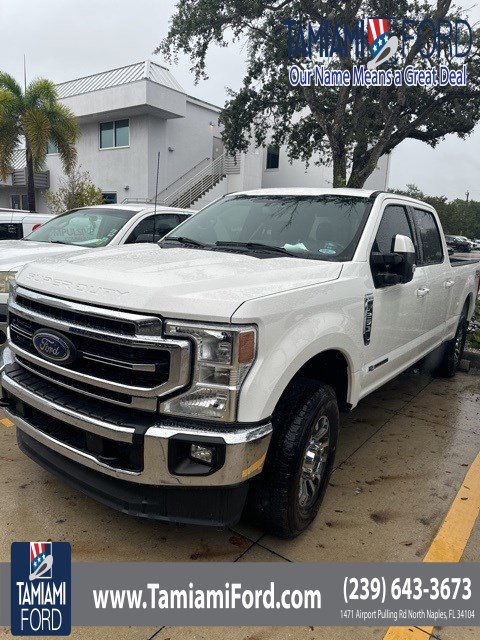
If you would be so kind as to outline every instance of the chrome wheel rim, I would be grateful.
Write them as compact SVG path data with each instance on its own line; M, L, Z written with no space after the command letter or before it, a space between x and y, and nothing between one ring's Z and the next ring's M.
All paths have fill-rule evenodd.
M330 442L330 426L328 418L324 415L321 415L313 426L303 459L298 494L298 501L301 508L309 508L317 499L321 483L326 467Z

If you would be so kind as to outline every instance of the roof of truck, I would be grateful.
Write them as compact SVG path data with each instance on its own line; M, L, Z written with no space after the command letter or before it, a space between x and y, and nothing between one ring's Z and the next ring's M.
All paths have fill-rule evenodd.
M236 192L235 195L243 195L260 196L264 195L269 196L286 196L290 195L299 196L332 195L347 195L361 197L369 197L373 194L378 192L378 190L355 189L349 188L267 188L263 189Z

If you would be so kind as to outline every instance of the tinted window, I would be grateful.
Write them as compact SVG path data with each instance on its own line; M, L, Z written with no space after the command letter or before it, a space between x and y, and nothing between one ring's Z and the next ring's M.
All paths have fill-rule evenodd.
M139 242L156 242L168 233L177 227L179 223L179 217L175 214L159 214L155 216L152 215L140 221L131 233L125 243L128 244Z
M373 251L384 254L393 253L395 235L400 234L409 237L415 244L406 212L404 206L394 205L388 205L385 209L383 215L375 240L373 247Z
M156 215L155 233L161 238L174 229L179 225L180 219L178 215L174 214L165 214L161 215Z
M120 146L128 146L130 142L129 137L129 119L119 120L115 122L115 146L119 147Z
M114 146L114 122L108 122L106 123L100 123L100 148L110 148Z
M11 196L11 205L13 209L20 209L27 210L29 209L28 202L28 196L25 194L16 194Z
M100 123L100 147L103 148L124 147L130 145L129 122L128 118L123 120L116 120L116 121Z
M147 235L151 237L151 241L146 238L142 241L147 242L153 242L154 236L154 217L153 215L146 218L139 222L130 234L125 243L126 244L136 243L140 236L145 236Z
M59 152L58 148L56 144L50 140L49 140L47 144L47 154L56 154Z
M443 252L441 239L439 230L434 217L432 213L430 212L414 208L413 213L415 222L419 231L422 248L423 258L423 264L436 264L443 262Z
M121 209L97 208L92 207L68 212L57 217L44 224L28 236L26 240L82 246L91 248L106 246L115 236L135 212Z
M179 235L213 246L227 242L246 245L238 249L248 251L248 244L257 243L285 249L295 257L325 260L351 260L355 250L372 202L367 198L342 195L315 195L311 196L283 195L261 196L237 195L225 197L206 207L183 223ZM177 230L170 236L175 238Z
M0 223L0 240L21 239L23 234L22 233L22 224L6 223Z
M269 146L267 150L267 154L266 169L279 169L279 147Z
M113 192L104 192L102 193L103 199L105 204L117 204L117 194Z

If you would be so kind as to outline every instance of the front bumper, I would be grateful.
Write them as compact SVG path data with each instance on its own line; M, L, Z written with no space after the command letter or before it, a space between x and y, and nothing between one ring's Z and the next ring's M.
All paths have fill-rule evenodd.
M244 505L248 488L248 482L232 487L187 487L142 485L132 482L112 478L97 471L93 471L61 455L18 429L17 438L20 449L32 459L44 468L92 498L106 505L129 515L138 516L161 521L224 527L234 524L239 521Z
M46 380L31 375L14 361L8 347L0 356L1 382L5 412L17 427L19 445L26 454L92 497L128 513L167 520L222 524L231 523L240 516L249 479L262 471L270 440L272 427L270 422L251 425L232 425L188 423L164 418L155 414L136 411L126 415L125 409L103 408L94 398L89 401ZM196 443L215 447L220 454L216 465L203 474L172 465L172 459L185 444ZM111 461L106 454L115 451L135 451L139 468L123 465L124 457ZM192 495L202 502L202 512L190 518L195 509L191 506Z

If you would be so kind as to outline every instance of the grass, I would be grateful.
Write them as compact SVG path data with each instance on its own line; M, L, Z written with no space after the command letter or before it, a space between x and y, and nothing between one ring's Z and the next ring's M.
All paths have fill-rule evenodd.
M480 300L477 301L474 314L470 322L468 330L467 339L467 346L476 349L480 349Z

